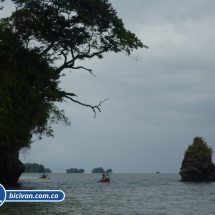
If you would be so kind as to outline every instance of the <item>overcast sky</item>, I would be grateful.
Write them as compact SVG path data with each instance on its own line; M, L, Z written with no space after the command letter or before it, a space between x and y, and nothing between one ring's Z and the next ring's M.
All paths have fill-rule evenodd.
M140 49L134 52L133 56L140 55L139 62L122 54L107 53L101 61L97 59L82 61L82 65L92 69L97 78L93 77L87 71L77 70L71 72L65 71L66 77L61 80L61 88L78 95L79 101L95 105L107 98L111 99L102 104L102 113L98 113L95 120L92 110L69 101L58 105L62 109L64 109L71 122L71 126L54 126L55 138L45 138L41 141L34 142L31 149L25 156L20 156L21 162L39 163L50 169L55 173L63 173L69 168L82 168L89 173L94 167L112 168L114 173L154 173L158 170L162 173L179 173L185 151L195 136L202 136L209 145L215 149L215 75L214 71L215 65L214 51L215 47L215 0L209 0L111 0L112 5L118 13L119 17L123 20L125 27L135 33L150 49ZM0 12L1 16L10 15L12 7L9 0L5 0L5 10Z

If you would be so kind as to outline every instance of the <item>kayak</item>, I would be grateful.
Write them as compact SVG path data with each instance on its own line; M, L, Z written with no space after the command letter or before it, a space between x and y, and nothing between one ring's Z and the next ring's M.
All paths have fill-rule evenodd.
M48 175L43 175L39 178L43 179L46 179Z
M99 182L104 183L110 183L110 179L106 179L102 180L103 179L99 180Z

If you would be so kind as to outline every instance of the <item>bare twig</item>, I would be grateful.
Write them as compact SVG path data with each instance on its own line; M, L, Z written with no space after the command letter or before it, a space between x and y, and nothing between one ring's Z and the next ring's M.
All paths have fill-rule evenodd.
M92 75L95 77L96 77L92 72L92 70L90 69L84 68L86 67L79 66L77 67L72 67L72 69L83 69L89 71L91 74Z
M106 101L107 100L109 100L109 98L102 101L100 101L100 103L98 105L94 106L87 104L85 104L76 100L75 100L72 98L66 95L65 97L76 103L80 104L80 105L88 107L92 109L94 113L94 119L96 116L96 108L100 113L101 111L101 109L100 108L102 103Z

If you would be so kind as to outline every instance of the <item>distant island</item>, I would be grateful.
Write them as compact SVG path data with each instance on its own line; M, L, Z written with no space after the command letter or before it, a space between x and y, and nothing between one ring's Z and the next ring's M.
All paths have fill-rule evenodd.
M45 168L42 164L32 163L26 163L25 165L24 163L25 173L50 173L53 171L48 168Z
M71 169L67 169L66 172L69 173L84 173L84 169L70 168Z
M112 173L112 169L108 169L107 168L106 173Z
M98 168L94 168L92 171L92 173L111 173L112 171L112 169L107 169L105 172L104 169L101 167L96 167Z
M52 171L52 170L48 168L44 168L44 173L51 173Z

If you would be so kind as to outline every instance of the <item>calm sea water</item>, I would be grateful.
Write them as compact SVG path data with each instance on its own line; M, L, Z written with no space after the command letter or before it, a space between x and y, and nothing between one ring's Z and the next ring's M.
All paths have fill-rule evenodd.
M102 174L50 174L48 179L39 179L39 174L26 174L22 175L19 181L22 185L19 187L11 187L7 189L30 189L34 190L47 189L63 190L65 193L65 200L61 202L53 203L46 202L38 203L31 202L27 203L15 203L5 202L0 208L0 214L5 215L37 215L41 214L50 215L54 214L63 215L68 215L72 214L77 215L82 214L86 215L90 214L101 215L101 214L132 215L138 214L145 215L185 215L206 215L215 214L215 183L185 183L179 182L180 178L179 174L111 174L111 183L97 183Z

